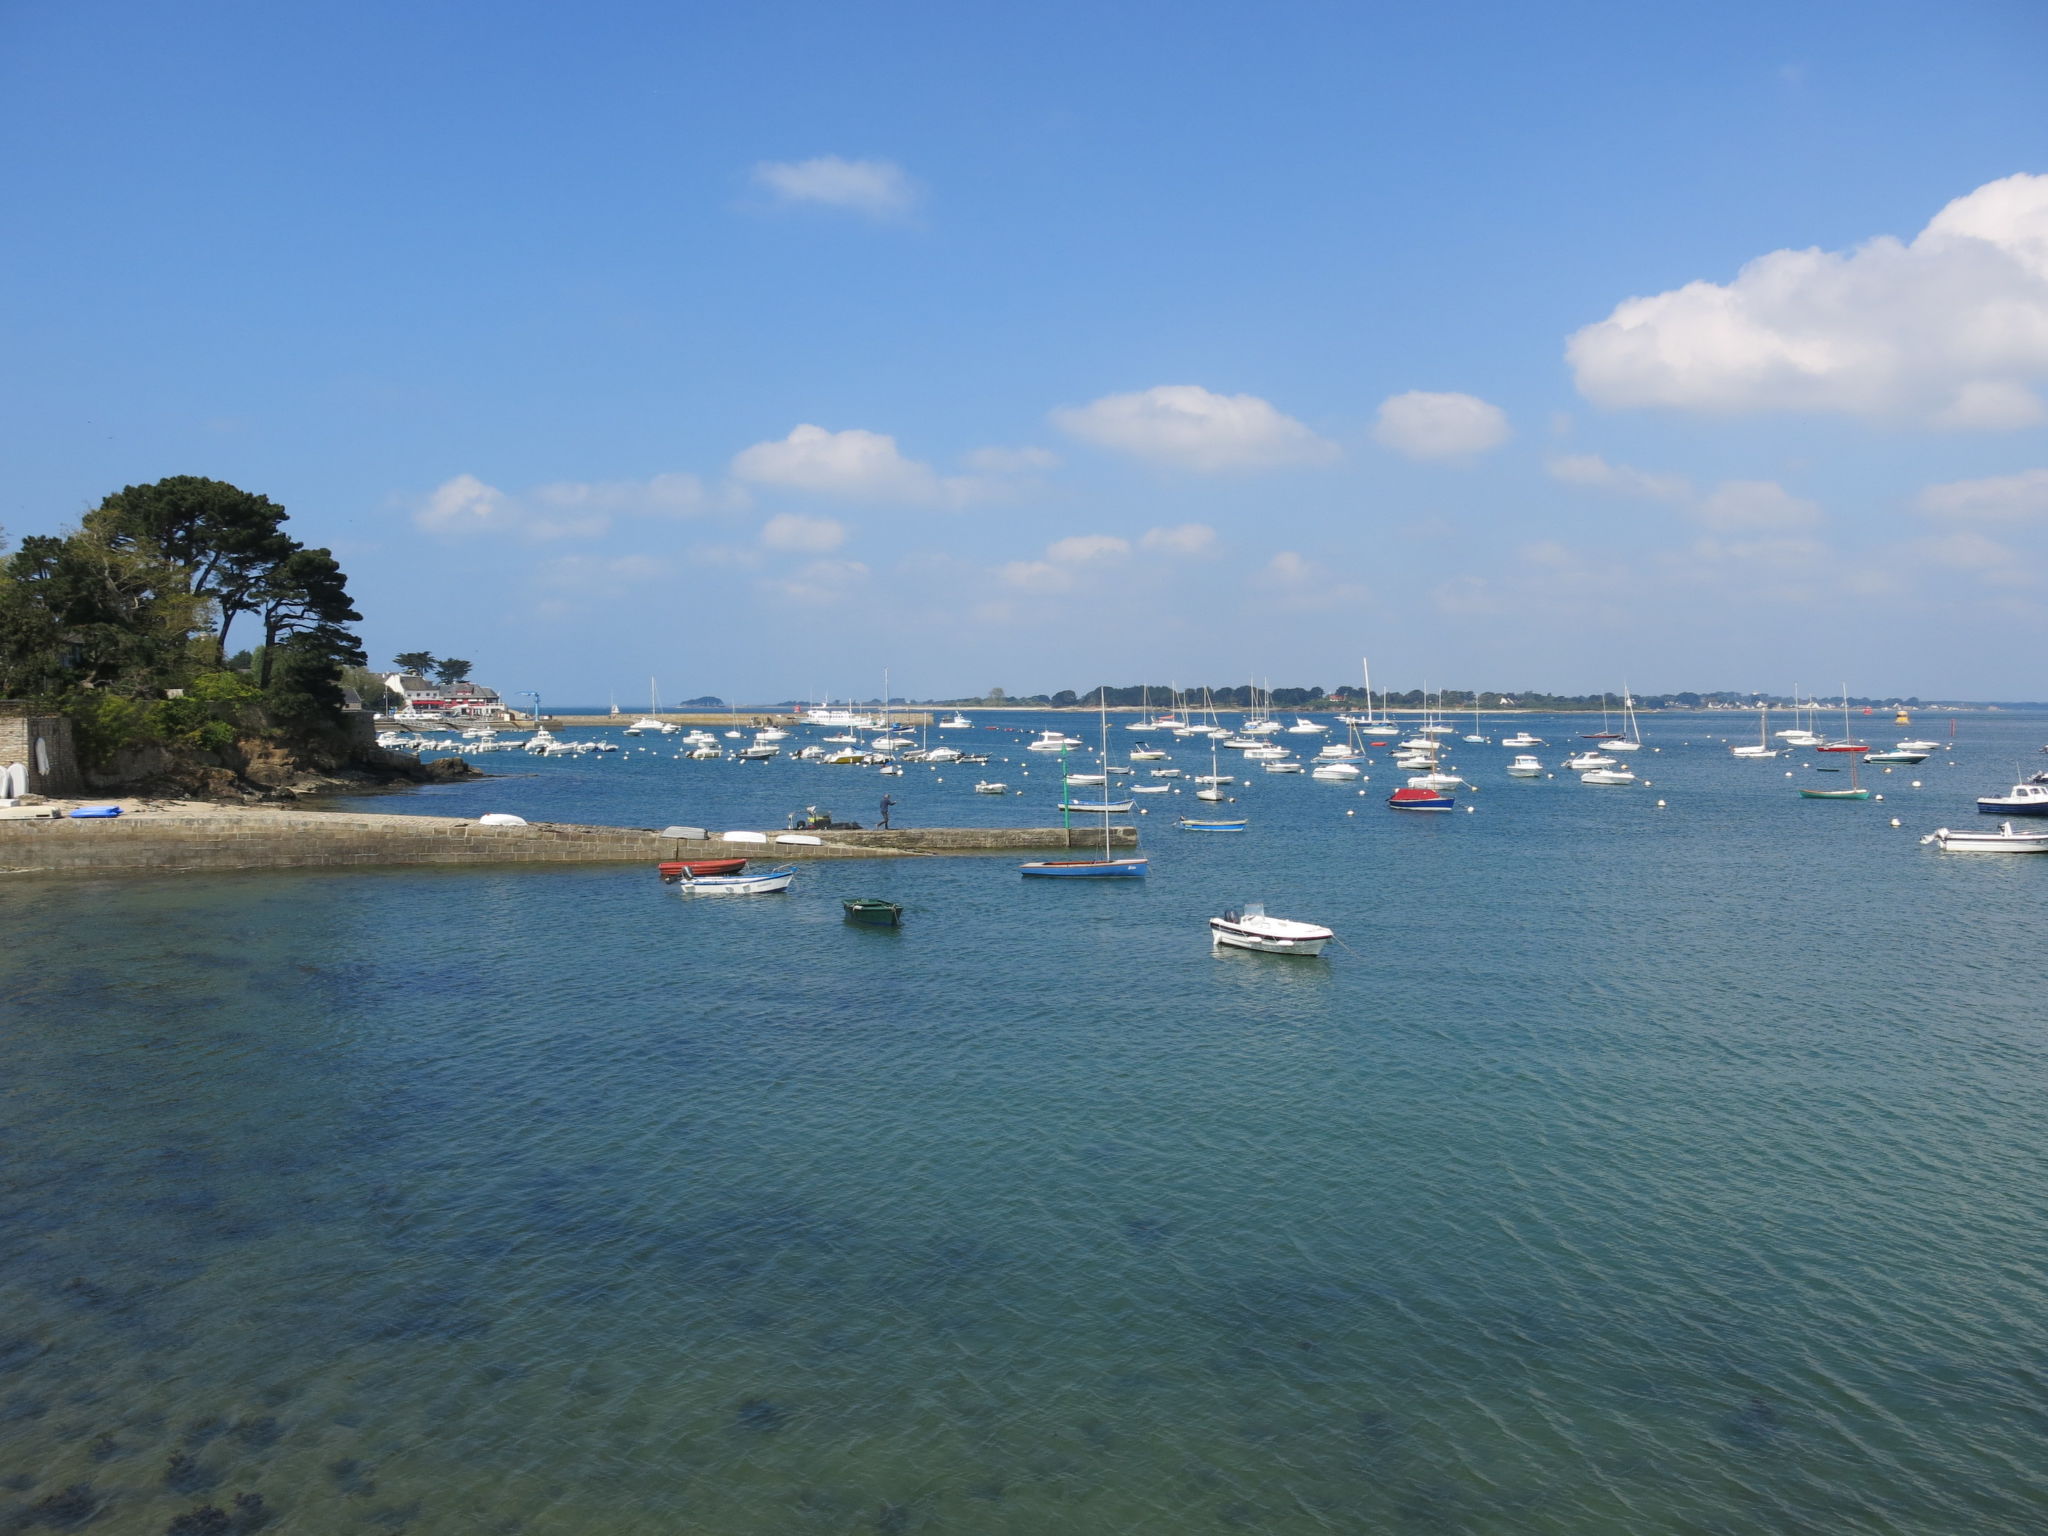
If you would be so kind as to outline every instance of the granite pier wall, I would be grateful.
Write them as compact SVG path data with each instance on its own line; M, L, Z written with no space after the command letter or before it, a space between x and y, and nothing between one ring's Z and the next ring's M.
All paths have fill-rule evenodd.
M506 827L480 825L472 820L423 816L253 811L219 815L142 814L95 820L43 819L0 821L0 873L151 873L305 867L598 863L653 863L680 858L748 857L758 865L819 858L863 858L1100 849L1100 829L915 829L820 834L819 845L725 843L716 832L707 839L685 839L640 829L551 823ZM1135 831L1116 827L1112 840L1120 848L1136 847Z

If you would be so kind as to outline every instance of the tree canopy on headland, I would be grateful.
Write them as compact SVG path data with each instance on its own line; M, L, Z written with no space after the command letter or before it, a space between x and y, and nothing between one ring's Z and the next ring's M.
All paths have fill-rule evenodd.
M285 532L286 510L268 498L210 478L176 476L110 494L68 533L26 536L0 563L0 696L27 698L72 717L87 764L103 765L125 748L152 745L220 752L251 733L293 744L335 731L343 711L342 671L365 663L345 576L330 550L306 546ZM229 639L247 637L250 648L231 654Z

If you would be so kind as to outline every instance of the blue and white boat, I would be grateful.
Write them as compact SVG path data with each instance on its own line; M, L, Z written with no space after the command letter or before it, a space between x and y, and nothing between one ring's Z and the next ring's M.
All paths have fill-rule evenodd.
M1980 797L1977 801L1978 811L1982 814L2009 816L2048 816L2048 775L2037 775L2027 781L2013 786L2006 795Z
M1034 861L1020 865L1020 872L1027 877L1137 877L1147 874L1148 859L1142 858L1104 858L1092 860Z
M1177 823L1181 830L1200 832L1245 832L1248 827L1248 818L1218 819L1203 819L1183 818Z

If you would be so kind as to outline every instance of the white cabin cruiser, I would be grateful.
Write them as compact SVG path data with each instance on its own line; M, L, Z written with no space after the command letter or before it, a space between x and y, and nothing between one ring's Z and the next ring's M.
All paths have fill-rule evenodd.
M1318 762L1309 775L1317 779L1339 781L1348 781L1362 777L1362 771L1354 763L1339 761Z
M969 729L973 728L973 722L962 714L957 711L938 722L938 730L950 730Z
M2026 782L2014 785L2006 795L1980 797L1977 801L1978 812L1985 814L2048 816L2048 775L2038 775Z
M1509 775L1521 777L1539 777L1544 771L1539 758L1528 754L1519 754L1511 761L1506 770Z
M1502 740L1501 746L1520 749L1545 745L1544 740L1522 730Z

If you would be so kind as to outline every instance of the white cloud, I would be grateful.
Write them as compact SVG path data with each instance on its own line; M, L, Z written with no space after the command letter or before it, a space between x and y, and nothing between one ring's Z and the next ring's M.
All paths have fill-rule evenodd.
M835 519L783 514L770 519L762 528L760 538L763 545L774 550L819 554L830 552L843 544L847 536L846 526Z
M2048 468L2036 468L2010 475L1954 482L1927 487L1918 498L1919 510L1933 516L2007 522L2021 522L2048 517Z
M962 461L967 468L981 474L998 475L1027 474L1048 471L1060 465L1059 457L1050 450L1038 447L1015 447L988 446L973 450L963 456Z
M815 204L884 218L907 213L917 201L917 188L901 166L886 160L850 160L832 154L801 161L757 163L753 169L754 180L786 204Z
M1505 414L1497 407L1470 394L1411 391L1391 397L1381 404L1372 435L1377 442L1411 458L1430 460L1456 459L1488 451L1505 442L1511 434Z
M810 424L799 424L782 440L760 442L741 451L731 462L732 474L744 481L854 500L922 505L960 505L981 491L979 483L964 477L941 478L928 464L903 456L892 436L856 428L835 432Z
M1942 537L1917 541L1908 548L1914 555L1954 569L1971 572L1988 585L2014 587L2033 585L2036 579L2017 551L1974 530L1960 530Z
M845 598L866 582L870 574L869 568L861 562L845 560L816 560L808 563L787 577L767 584L770 590L793 602L815 606L824 606Z
M1814 528L1825 519L1820 507L1812 501L1792 495L1773 481L1731 481L1720 484L1701 503L1695 513L1699 521L1713 529L1726 532L1746 531L1789 532Z
M1559 456L1548 461L1546 468L1551 477L1565 483L1601 489L1618 495L1656 500L1681 500L1690 494L1691 486L1683 476L1652 473L1607 461L1598 453Z
M1216 539L1215 530L1207 524L1188 523L1169 527L1156 527L1146 531L1139 542L1145 550L1187 557L1205 556L1213 551Z
M2048 420L2048 408L2028 385L2048 376L2048 177L2020 174L1987 184L1946 205L1910 243L1882 235L1848 252L1778 250L1752 260L1725 286L1704 281L1620 303L1608 318L1575 332L1565 347L1581 393L1602 405L1714 412L1799 411L1911 417L1951 429L2005 430Z
M1109 535L1077 535L1061 539L1048 546L1046 553L1048 559L1067 564L1086 564L1121 558L1130 554L1130 545L1125 539Z
M1266 593L1260 600L1288 611L1312 611L1361 606L1371 598L1370 590L1361 583L1333 581L1323 567L1294 551L1282 550L1274 554L1256 577L1256 584Z
M1131 553L1131 545L1127 540L1111 535L1095 534L1067 536L1048 545L1041 559L1009 562L997 568L996 575L1003 584L1030 592L1049 594L1072 590L1088 567L1100 567L1121 560Z
M609 529L611 516L603 511L578 512L572 509L566 517L543 514L526 502L465 473L446 481L429 494L415 511L414 523L423 530L448 537L484 535L512 536L535 540L596 536Z
M1139 392L1106 396L1080 407L1061 407L1050 414L1057 428L1084 441L1156 463L1203 472L1327 463L1339 455L1337 447L1259 397L1248 395L1225 396L1195 385L1163 385Z

